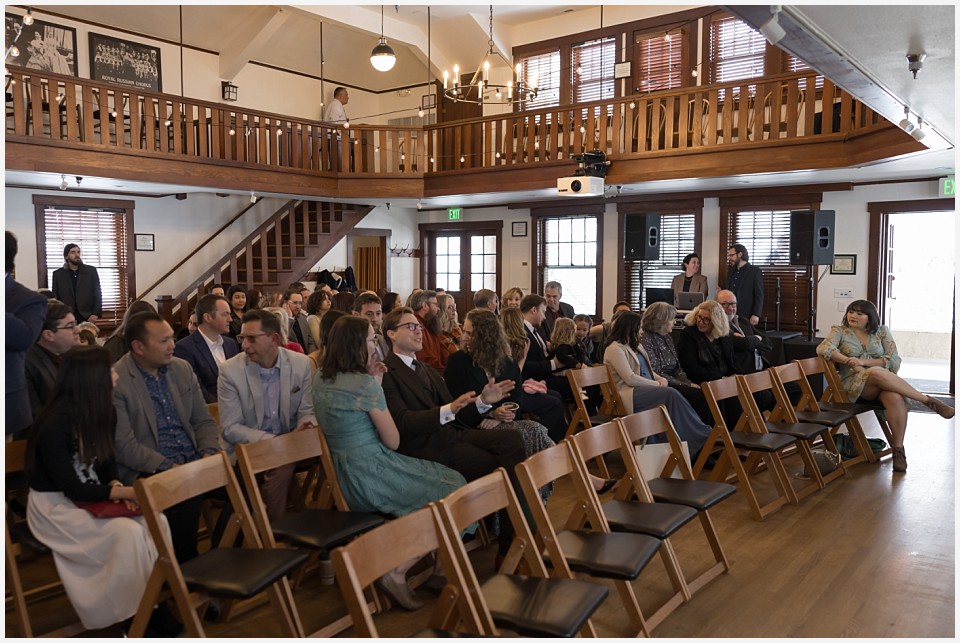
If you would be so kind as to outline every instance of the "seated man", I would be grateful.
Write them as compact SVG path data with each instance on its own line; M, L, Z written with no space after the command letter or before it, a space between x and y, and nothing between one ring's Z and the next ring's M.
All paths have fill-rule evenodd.
M231 460L235 460L234 449L237 444L250 443L314 426L316 422L313 409L310 359L304 355L287 350L281 350L281 334L279 318L268 311L256 309L245 312L239 337L244 351L221 365L218 386L218 401L223 441ZM287 495L296 465L292 464L265 473L262 491L270 521L284 516Z
M146 476L217 453L219 449L216 423L209 412L196 376L188 363L174 356L173 328L157 313L152 311L134 314L127 323L125 333L131 350L119 359L114 367L119 377L113 394L116 413L116 460L121 481L130 485L137 477ZM191 499L166 511L177 560L183 563L197 556L197 536L200 514L200 499Z
M413 293L410 298L410 307L422 329L421 347L418 351L416 357L421 361L435 369L441 376L445 368L450 351L444 340L445 338L440 327L439 308L435 291L429 290L420 290Z
M382 300L374 293L369 290L358 295L355 300L352 312L353 316L365 317L369 320L374 330L380 360L382 361L390 351L389 345L383 336L382 331L383 314L382 309Z
M174 355L188 362L197 376L202 388L204 399L208 404L217 402L217 381L220 365L240 352L235 340L228 336L231 317L229 302L222 296L209 294L200 298L197 304L195 315L199 322L197 330L177 342L174 349Z
M442 376L415 358L422 347L423 328L410 308L398 307L384 318L383 329L393 351L383 361L387 368L382 384L388 408L396 423L400 434L399 453L412 457L438 462L459 472L470 482L504 466L517 489L515 466L526 458L520 432L502 429L479 430L475 428L482 416L496 403L508 395L515 385L513 380L487 384L479 396L470 391L453 400ZM504 556L512 538L512 530L505 528L510 521L501 520L500 554Z
M546 300L538 294L530 294L521 298L520 309L524 316L524 324L530 344L526 359L522 368L522 375L524 379L542 380L546 382L548 389L558 392L565 402L573 402L573 394L566 376L563 372L563 365L552 357L546 340L543 336L540 329L545 317Z
M572 319L575 315L574 309L570 304L561 301L562 293L562 285L556 281L549 281L544 288L544 295L546 302L545 316L542 329L548 338L552 335L554 323L559 318L564 317Z
M73 312L66 304L52 298L48 303L43 329L35 344L27 350L25 366L25 370L31 409L35 419L49 400L53 390L62 356L69 350L80 343L79 332Z
M772 345L768 338L757 332L748 319L738 316L737 299L736 295L730 290L719 290L715 299L721 306L728 319L730 326L730 334L733 338L734 358L734 367L737 373L747 374L757 372L771 366L763 356L772 350Z
M474 307L487 309L497 314L499 307L499 299L497 293L492 290L484 288L475 292L474 297Z

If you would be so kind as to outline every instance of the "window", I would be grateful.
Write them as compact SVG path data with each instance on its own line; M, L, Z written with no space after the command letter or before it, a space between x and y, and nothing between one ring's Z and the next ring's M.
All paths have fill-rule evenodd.
M560 51L553 52L525 57L521 61L522 77L525 83L536 84L538 91L536 98L522 101L520 109L523 111L560 106Z
M484 288L497 291L497 237L493 235L479 235L470 237L471 249L471 291L475 292Z
M69 199L37 196L34 200L37 213L37 234L45 242L38 249L39 282L44 288L52 284L53 271L63 266L63 248L68 243L77 243L81 249L83 261L97 269L101 283L104 327L119 325L128 305L135 297L134 267L132 241L133 202L99 202L92 199Z
M680 30L674 30L666 33L650 34L636 34L635 39L639 52L639 70L640 86L643 91L653 91L679 88L682 84L682 52L685 39Z
M681 212L661 213L660 232L660 256L656 261L624 260L619 299L630 303L632 308L639 309L646 306L645 292L646 288L670 288L673 277L683 271L683 258L688 254L698 251L697 245L699 212Z
M559 281L563 286L563 300L572 305L577 314L596 315L599 309L601 274L599 266L601 255L601 224L599 216L592 214L564 215L544 215L539 217L534 213L537 218L536 229L537 256L535 260L535 292L542 293L544 284L550 281Z
M616 61L616 41L612 36L600 39L577 44L571 48L571 84L573 88L573 103L591 102L615 98L614 68Z
M767 42L763 35L738 18L720 15L713 18L710 23L709 40L709 83L723 83L737 80L755 78L765 74L765 58Z

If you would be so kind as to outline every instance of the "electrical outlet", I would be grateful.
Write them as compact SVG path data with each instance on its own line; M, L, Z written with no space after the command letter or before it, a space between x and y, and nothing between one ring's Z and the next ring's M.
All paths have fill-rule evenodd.
M851 289L835 289L834 294L835 298L850 299L854 296Z

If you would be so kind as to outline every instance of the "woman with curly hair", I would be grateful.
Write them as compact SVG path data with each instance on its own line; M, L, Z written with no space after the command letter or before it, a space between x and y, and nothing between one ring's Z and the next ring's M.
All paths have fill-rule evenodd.
M329 292L318 289L308 297L305 308L307 315L308 330L316 346L319 346L320 322L325 313L331 309L331 296Z

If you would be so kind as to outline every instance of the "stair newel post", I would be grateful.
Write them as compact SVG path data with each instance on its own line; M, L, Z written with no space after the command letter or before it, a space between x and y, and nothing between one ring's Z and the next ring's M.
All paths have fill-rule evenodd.
M158 313L172 326L176 326L175 321L173 317L174 299L171 295L158 295L155 300Z

